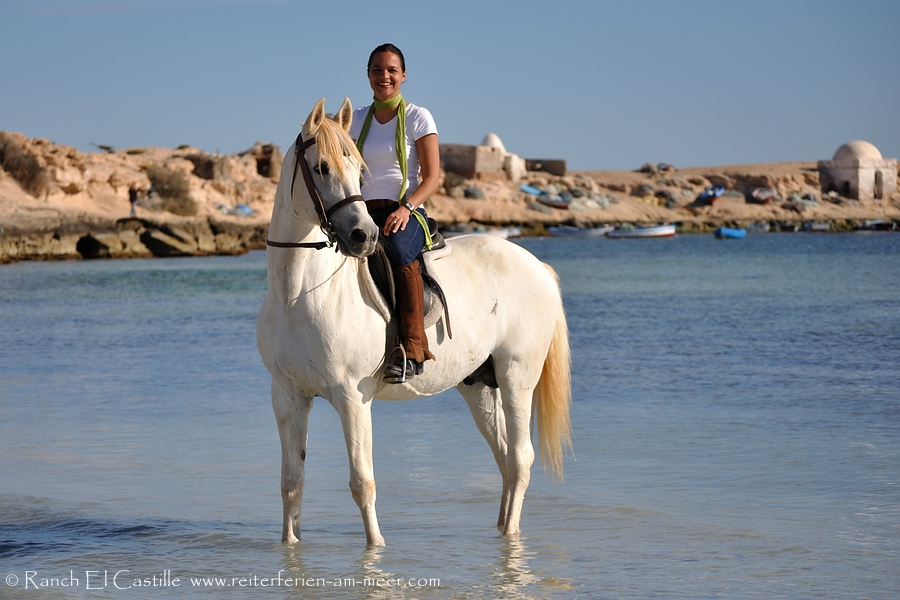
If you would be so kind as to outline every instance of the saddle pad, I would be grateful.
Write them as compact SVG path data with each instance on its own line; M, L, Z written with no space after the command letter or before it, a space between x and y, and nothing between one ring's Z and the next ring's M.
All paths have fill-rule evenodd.
M437 269L434 268L434 262L448 255L452 252L452 244L449 240L443 247L431 251L425 252L421 255L424 271L442 288L440 279L437 275ZM431 299L430 304L426 309L426 313L424 319L424 325L426 329L432 326L441 318L444 313L444 307L439 294L434 292L430 294Z
M374 254L369 257L362 259L359 272L361 286L365 291L375 307L386 323L391 323L391 309L388 302L372 277L367 260L378 260L378 255ZM426 290L426 312L424 318L424 327L427 329L435 324L442 317L444 309L443 305L438 294ZM443 248L422 253L422 259L424 270L440 285L439 278L435 276L435 270L431 267L435 261L449 254L452 250L452 243L447 243Z
M430 274L430 265L435 261L448 255L452 252L452 240L447 240L445 245L443 247L422 253L422 258L424 262L426 269Z
M369 261L378 260L378 254L374 254L366 258L360 259L360 265L358 270L361 288L364 290L364 295L367 296L384 321L389 324L391 318L391 310L389 305L382 292L376 283L370 271Z

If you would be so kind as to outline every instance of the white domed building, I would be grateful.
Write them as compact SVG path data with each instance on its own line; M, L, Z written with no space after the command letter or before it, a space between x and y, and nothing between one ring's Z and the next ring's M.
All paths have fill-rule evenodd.
M897 189L897 159L883 159L879 150L871 143L857 139L840 146L830 161L818 161L822 193L835 191L843 196L860 200L873 200L880 201L891 197Z
M496 149L502 154L502 166L507 177L510 181L517 182L522 179L526 172L526 161L517 155L506 151L504 144L494 132L489 132L479 145Z
M506 154L507 152L503 143L497 135L493 132L489 132L482 141L480 145L483 146L497 148L501 153Z

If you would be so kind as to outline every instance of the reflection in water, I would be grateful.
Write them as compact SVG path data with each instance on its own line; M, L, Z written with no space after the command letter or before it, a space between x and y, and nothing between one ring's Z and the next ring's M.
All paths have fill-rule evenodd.
M327 557L334 549L334 547L305 544L302 541L296 544L283 546L283 552L285 571L282 577L293 579L292 583L286 587L293 587L293 592L289 597L304 598L346 598L351 589L354 597L376 600L387 598L404 598L407 591L394 583L397 576L379 568L384 552L384 547L367 547L347 572L338 573L323 571L320 562L328 563ZM304 551L308 555L305 561L303 557Z
M525 600L533 600L538 597L547 598L546 594L555 591L568 591L572 589L571 580L558 578L551 574L535 575L528 561L537 557L537 552L529 550L520 537L503 540L505 543L502 549L497 571L491 577L495 581L496 597L504 599ZM531 595L541 589L541 594L537 596ZM551 564L545 560L545 566Z
M302 579L309 577L306 566L302 557L301 547L301 543L293 544L282 544L282 550L284 558L285 574L285 578L289 577L295 580ZM299 586L295 586L296 589L303 589Z
M384 546L368 546L361 556L360 562L362 571L365 577L373 579L390 577L390 575L377 566L381 561L384 550Z
M497 580L496 588L500 598L530 599L534 597L527 594L522 588L531 585L535 585L540 579L531 572L526 559L533 558L535 552L529 551L520 537L506 539L499 562L499 571L495 573L493 578Z
M384 550L384 546L369 546L363 553L359 562L364 584L364 598L376 599L404 597L404 590L393 587L385 587L383 583L396 576L379 568Z

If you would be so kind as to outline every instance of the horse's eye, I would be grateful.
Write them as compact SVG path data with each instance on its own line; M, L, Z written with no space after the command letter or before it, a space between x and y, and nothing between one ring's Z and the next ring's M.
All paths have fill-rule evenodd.
M323 162L318 164L314 167L314 171L318 174L322 176L328 175L330 171L329 167L327 163Z

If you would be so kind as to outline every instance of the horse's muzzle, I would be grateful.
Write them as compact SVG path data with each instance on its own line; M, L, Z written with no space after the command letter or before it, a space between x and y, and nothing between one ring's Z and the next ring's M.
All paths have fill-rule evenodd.
M336 235L339 250L345 255L357 258L363 258L372 254L375 250L378 238L378 232L377 228L373 231L367 231L367 227L359 227L352 229L347 236Z

